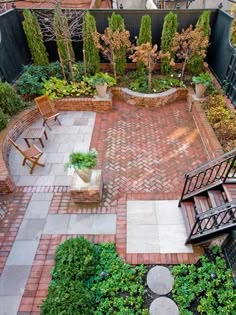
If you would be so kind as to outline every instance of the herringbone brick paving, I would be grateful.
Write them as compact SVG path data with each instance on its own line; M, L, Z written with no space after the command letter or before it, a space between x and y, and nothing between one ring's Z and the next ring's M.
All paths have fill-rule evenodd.
M167 106L154 109L142 108L135 106L126 104L120 101L115 101L113 111L106 113L98 113L97 115L91 147L95 147L99 153L99 165L103 170L104 181L106 185L106 194L107 202L115 199L125 193L180 193L183 186L184 178L184 174L208 160L199 135L191 115L188 110L186 102L176 102Z

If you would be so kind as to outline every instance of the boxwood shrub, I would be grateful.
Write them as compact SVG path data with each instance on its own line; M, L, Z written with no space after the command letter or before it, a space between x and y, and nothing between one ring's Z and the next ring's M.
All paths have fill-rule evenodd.
M0 131L6 128L6 127L8 123L8 119L9 119L8 115L6 115L0 108Z
M3 112L11 116L15 114L25 107L26 104L25 103L21 101L20 97L17 95L15 91L10 84L6 83L0 82L0 107Z
M143 308L145 288L143 284L144 276L147 270L144 266L133 267L125 263L118 256L115 249L115 245L110 243L95 245L80 236L79 238L69 239L59 246L56 252L55 259L56 263L52 273L52 280L49 287L48 295L41 307L41 315L74 315L78 314L83 315L114 315L112 314L121 315L127 314L132 315L148 315L148 310Z

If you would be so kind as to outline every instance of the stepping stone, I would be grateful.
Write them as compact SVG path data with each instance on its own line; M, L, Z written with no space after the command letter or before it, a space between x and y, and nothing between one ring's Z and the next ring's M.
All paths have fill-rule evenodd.
M155 293L159 295L163 295L167 294L171 291L173 287L174 279L168 268L161 266L156 266L149 270L147 277L147 283L150 289Z
M169 298L165 297L161 297L156 299L151 303L149 311L150 315L179 315L179 311L177 306L174 301Z

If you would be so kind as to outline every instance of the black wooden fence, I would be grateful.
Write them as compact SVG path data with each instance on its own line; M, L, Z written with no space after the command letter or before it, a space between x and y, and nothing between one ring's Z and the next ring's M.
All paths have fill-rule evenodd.
M19 19L18 13L16 10L12 10L0 15L0 80L5 80L11 82L17 77L22 70L22 65L30 63L30 54L27 45L22 25Z
M26 64L30 62L29 52L22 27L21 22L23 19L22 14L22 10L13 10L0 16L0 27L2 34L2 44L0 44L0 78L9 82L12 82L20 73L23 64ZM91 10L91 14L95 17L98 31L101 32L107 27L107 19L114 11L122 15L125 21L126 29L130 31L132 41L134 41L135 36L138 35L142 16L146 14L150 15L152 19L152 25L153 43L160 45L160 41L163 23L165 15L170 11L168 10L112 10ZM191 24L195 25L199 16L203 10L174 10L178 14L179 30L187 27ZM55 42L46 43L46 45L51 62L58 59ZM73 44L77 60L82 60L82 42ZM213 29L214 27L217 15L218 14L216 9L211 10L211 25Z

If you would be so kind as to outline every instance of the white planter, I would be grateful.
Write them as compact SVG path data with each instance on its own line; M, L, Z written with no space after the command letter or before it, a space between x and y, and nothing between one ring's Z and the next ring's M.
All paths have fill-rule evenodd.
M101 98L105 98L107 90L107 83L106 83L102 85L96 85L97 95Z
M196 84L195 86L195 90L197 98L203 98L204 96L204 94L206 90L207 86L203 84Z

